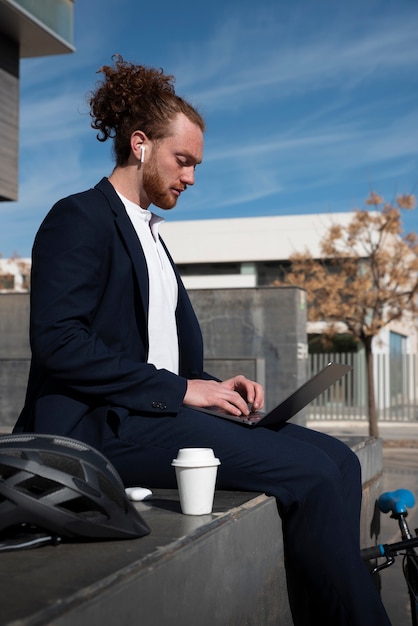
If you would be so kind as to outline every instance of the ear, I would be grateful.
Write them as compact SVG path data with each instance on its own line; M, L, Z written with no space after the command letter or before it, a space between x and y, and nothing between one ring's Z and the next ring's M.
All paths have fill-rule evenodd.
M139 130L136 130L132 133L130 142L132 154L139 163L143 162L144 158L144 149L148 142L147 136L144 132Z

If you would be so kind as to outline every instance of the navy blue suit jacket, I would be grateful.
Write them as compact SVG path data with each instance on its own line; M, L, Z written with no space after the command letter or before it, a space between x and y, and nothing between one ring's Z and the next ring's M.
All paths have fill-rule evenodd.
M148 274L145 258L136 233L122 203L108 180L104 178L94 189L62 199L52 208L39 229L33 246L30 327L32 358L25 403L14 432L29 431L66 435L81 439L99 448L104 420L117 419L129 414L157 416L177 413L182 403L188 378L210 378L203 370L203 346L200 328L188 296L172 260L178 283L178 304L176 313L179 343L179 375L147 365L148 343L147 323L148 309Z

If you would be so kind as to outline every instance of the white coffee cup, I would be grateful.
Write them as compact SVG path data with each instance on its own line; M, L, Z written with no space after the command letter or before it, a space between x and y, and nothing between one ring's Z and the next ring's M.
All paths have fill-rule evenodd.
M183 448L178 451L177 458L172 461L172 464L175 468L180 500L181 509L184 514L191 515L197 515L210 514L212 511L218 465L220 464L220 460L216 458L212 449L208 448Z

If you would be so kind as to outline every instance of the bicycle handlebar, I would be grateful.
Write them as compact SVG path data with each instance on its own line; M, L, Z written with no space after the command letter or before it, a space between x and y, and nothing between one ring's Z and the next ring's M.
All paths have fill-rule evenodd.
M368 547L361 550L361 555L364 560L371 560L376 558L383 557L389 555L396 555L399 551L410 549L418 546L418 537L413 537L413 538L390 544L379 544L375 546Z

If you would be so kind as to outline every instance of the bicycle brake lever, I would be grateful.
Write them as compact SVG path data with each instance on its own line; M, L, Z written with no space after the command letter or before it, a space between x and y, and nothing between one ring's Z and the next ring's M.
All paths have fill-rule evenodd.
M376 566L372 571L371 569L371 574L373 575L382 570L387 568L392 565L395 561L395 558L390 554L385 553L385 555L386 561Z

